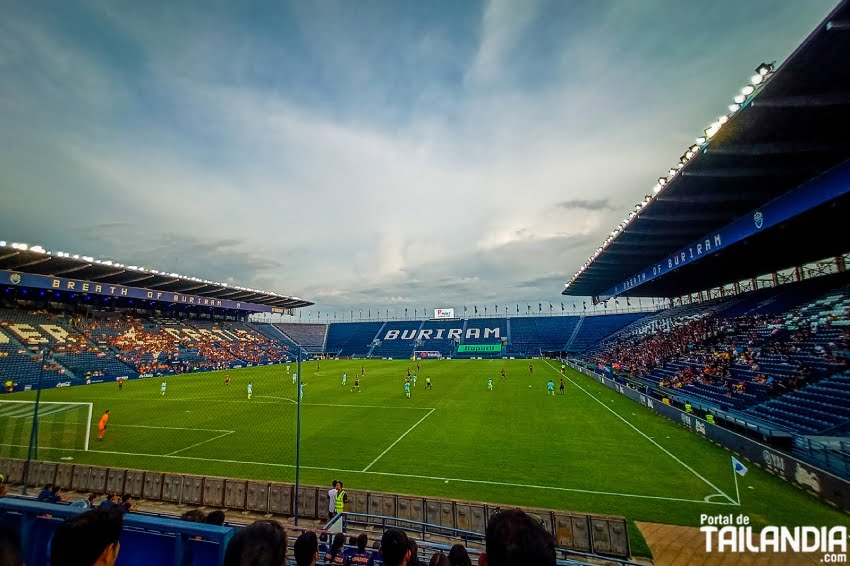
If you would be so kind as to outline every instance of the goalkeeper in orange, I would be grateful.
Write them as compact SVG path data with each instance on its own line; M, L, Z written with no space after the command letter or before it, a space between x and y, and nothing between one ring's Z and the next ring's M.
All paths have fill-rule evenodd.
M106 410L98 422L99 440L102 441L104 437L108 420L109 420L109 410Z

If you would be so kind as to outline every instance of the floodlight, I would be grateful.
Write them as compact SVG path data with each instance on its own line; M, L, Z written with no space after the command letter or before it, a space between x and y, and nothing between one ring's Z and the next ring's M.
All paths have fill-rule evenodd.
M758 75L764 77L770 73L774 70L774 63L763 63L758 66L755 70Z
M753 85L748 85L744 87L743 88L741 92L743 92L741 93L748 96L754 92L755 88Z
M736 103L737 104L730 104L728 107L731 113L732 112L736 112L740 109L740 105Z
M703 136L701 136L695 139L698 144L704 144L707 140L707 138Z
M671 168L668 172L669 177L667 178L675 176L677 172L677 170Z
M728 122L729 118L727 115L723 115L718 118L718 123L721 125L726 124L724 123Z
M746 96L742 94L741 94L734 96L734 102L738 104L743 104L746 100Z

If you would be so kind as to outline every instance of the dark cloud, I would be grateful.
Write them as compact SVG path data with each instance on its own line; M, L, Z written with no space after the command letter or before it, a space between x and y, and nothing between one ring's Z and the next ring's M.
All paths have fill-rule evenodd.
M563 209L572 210L602 211L607 210L617 210L611 203L609 199L605 198L606 199L596 199L592 200L582 199L574 199L558 202L556 206Z

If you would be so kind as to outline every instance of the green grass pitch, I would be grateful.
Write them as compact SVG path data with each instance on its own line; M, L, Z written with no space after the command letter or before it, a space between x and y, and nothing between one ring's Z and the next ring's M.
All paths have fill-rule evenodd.
M407 367L415 371L415 361L329 361L303 363L304 392L301 435L301 482L325 486L338 477L350 489L374 490L617 515L633 520L698 526L700 514L746 513L755 525L833 525L847 523L848 517L754 466L740 481L740 506L731 503L737 498L729 453L578 373L567 369L566 395L556 394L561 371L543 360L533 360L534 374L529 374L527 360L424 361L410 400L402 389ZM160 395L161 378L129 381L120 392L115 383L43 391L42 401L93 402L93 422L90 451L68 448L66 424L56 415L46 415L41 426L39 458L110 466L292 482L295 474L296 388L283 365L168 377L165 397ZM0 415L0 454L23 457L29 430ZM106 438L98 442L95 422L105 409L112 411ZM645 554L644 542L632 527L633 551ZM365 365L359 394L350 385ZM555 380L556 396L546 395L547 379ZM0 399L34 399L35 393L22 393ZM253 381L254 397L248 401L246 387ZM433 390L425 391L425 376L432 378ZM487 391L487 378L494 379L494 391ZM343 372L348 373L348 386L340 385ZM507 382L499 377L501 367L507 369ZM231 376L230 386L223 383L226 372Z

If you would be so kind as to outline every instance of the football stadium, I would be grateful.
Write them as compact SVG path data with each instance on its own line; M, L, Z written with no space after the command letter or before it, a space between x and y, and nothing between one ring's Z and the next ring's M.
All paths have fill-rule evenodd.
M161 263L145 268L130 254L108 258L96 248L65 253L61 238L41 243L0 240L0 468L2 478L0 556L19 556L12 564L226 565L307 564L846 564L850 515L850 238L850 145L850 2L841 1L784 58L746 66L740 91L710 110L724 112L665 163L650 163L656 178L631 180L636 201L613 204L627 215L584 249L586 261L556 267L563 282L542 299L480 298L457 304L402 300L393 306L336 303L333 307L240 280L214 281L203 267L184 275L185 261L163 252Z

